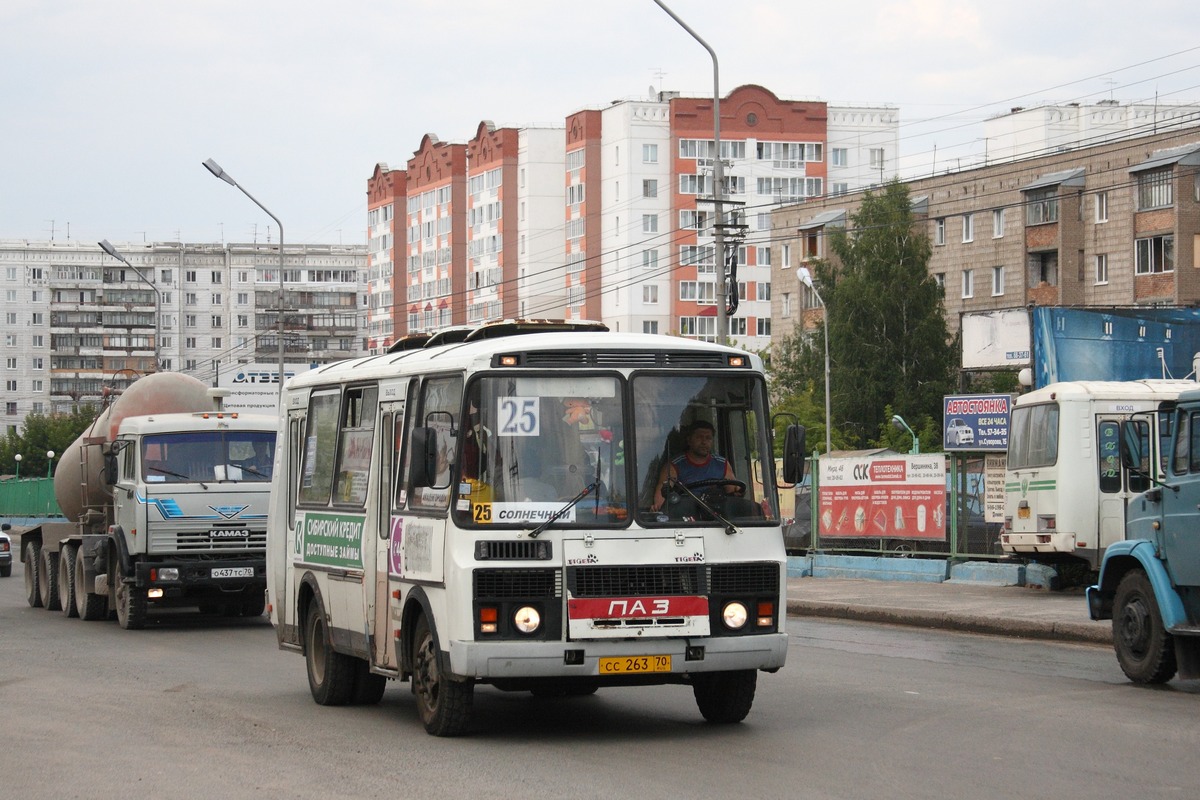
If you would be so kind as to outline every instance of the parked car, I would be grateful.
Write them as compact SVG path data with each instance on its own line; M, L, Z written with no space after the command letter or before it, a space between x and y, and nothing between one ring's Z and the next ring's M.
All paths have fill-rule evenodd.
M10 528L9 523L4 523L1 531L0 529L0 577L10 577L12 570L12 553L11 538L7 532Z
M974 444L974 430L963 418L953 418L947 426L946 437L946 444L949 446L959 446Z

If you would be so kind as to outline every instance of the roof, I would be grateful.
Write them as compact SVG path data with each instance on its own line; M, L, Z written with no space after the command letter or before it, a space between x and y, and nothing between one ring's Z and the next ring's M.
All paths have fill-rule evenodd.
M1189 166L1200 165L1200 143L1193 143L1188 145L1162 150L1154 151L1148 159L1130 168L1128 172L1133 173L1147 171L1179 164Z
M1045 174L1025 186L1021 187L1022 193L1042 188L1047 188L1057 186L1084 186L1085 168L1080 168Z
M828 211L818 214L806 222L798 226L798 230L810 230L829 225L845 226L846 210L838 210Z

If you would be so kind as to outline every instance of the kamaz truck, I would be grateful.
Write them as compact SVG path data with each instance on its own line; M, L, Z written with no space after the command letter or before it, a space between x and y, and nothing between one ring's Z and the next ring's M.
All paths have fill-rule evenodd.
M1181 393L1175 406L1164 411L1168 415L1161 474L1158 470L1156 445L1147 434L1151 427L1138 414L1121 424L1120 451L1121 464L1127 471L1147 477L1150 487L1129 499L1126 510L1126 539L1107 545L1097 583L1087 589L1089 612L1094 620L1112 619L1113 643L1120 666L1129 679L1138 683L1165 683L1177 674L1183 678L1200 678L1200 390L1194 389Z
M157 373L138 380L102 412L95 422L64 453L53 476L57 501L67 521L37 525L19 531L27 603L88 620L115 617L123 629L144 627L149 611L177 605L225 615L261 616L265 606L265 555L267 515L277 424L273 417L220 412L202 381L176 373Z

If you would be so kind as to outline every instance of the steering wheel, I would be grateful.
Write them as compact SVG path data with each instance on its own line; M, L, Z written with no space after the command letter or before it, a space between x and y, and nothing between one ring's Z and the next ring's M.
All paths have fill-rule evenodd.
M725 478L710 478L684 484L690 489L695 490L701 490L718 487L733 487L736 491L738 495L744 495L746 490L746 484L740 480Z

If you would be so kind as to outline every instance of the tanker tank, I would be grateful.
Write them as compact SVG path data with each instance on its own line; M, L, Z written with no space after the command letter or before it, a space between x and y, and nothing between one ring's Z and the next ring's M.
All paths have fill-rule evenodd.
M212 410L213 402L204 383L188 375L172 372L158 372L138 379L101 413L87 430L64 451L54 472L54 487L56 500L65 517L72 521L78 520L86 507L106 505L110 494L102 475L103 463L98 440L108 443L115 439L122 421L129 417L171 413L192 413ZM84 452L90 441L91 450Z

